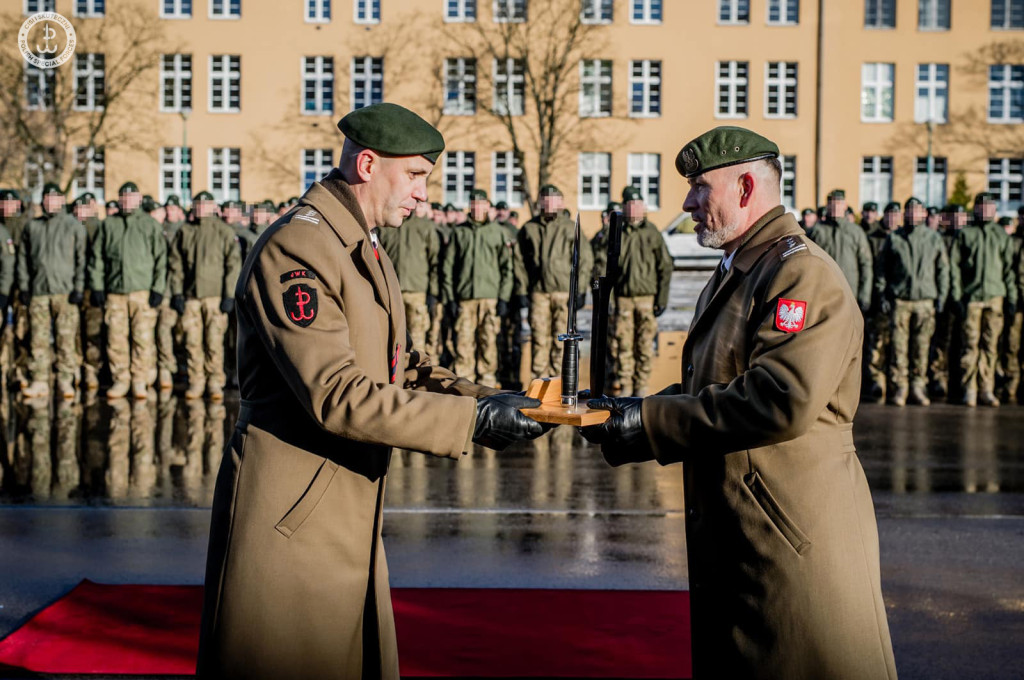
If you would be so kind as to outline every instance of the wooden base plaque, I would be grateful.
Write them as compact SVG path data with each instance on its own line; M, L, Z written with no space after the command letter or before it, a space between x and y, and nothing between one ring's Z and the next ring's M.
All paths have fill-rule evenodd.
M599 409L589 409L584 401L575 407L569 407L561 405L561 392L562 382L560 377L534 379L526 393L527 397L538 399L543 403L539 408L520 409L522 413L530 418L539 422L545 423L580 427L600 424L606 421L610 415L610 411Z

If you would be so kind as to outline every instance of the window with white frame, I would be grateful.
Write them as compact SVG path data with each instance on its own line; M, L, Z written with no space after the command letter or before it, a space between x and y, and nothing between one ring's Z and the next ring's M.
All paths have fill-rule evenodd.
M865 0L865 28L895 28L895 0Z
M628 185L634 187L639 190L644 198L647 209L653 211L659 210L660 204L660 153L629 153L627 163Z
M312 23L328 23L331 19L331 0L305 0L305 21Z
M989 105L988 118L991 123L1017 123L1024 122L1024 65L1012 65L1002 64L989 66Z
M209 0L209 18L214 19L238 19L241 15L241 0Z
M715 79L716 93L716 118L746 118L748 101L748 75L749 63L737 61L721 61L716 63L716 75Z
M612 60L587 59L580 62L580 95L579 116L584 117L602 117L611 115L612 77Z
M240 55L211 55L209 59L209 112L240 112Z
M179 197L184 205L189 202L192 188L192 177L191 148L177 147L162 147L160 154L160 172L161 178L159 196L161 203L165 202L169 196L174 195Z
M229 200L240 200L240 148L210 148L209 152L208 173L208 184L210 192L218 203Z
M25 62L24 72L26 108L30 110L50 110L54 104L54 90L56 69L43 69Z
M40 203L44 181L53 177L54 169L53 164L49 157L45 157L40 153L28 156L25 163L25 169L24 186L28 191L33 202Z
M749 0L718 0L718 22L721 24L749 24L749 16L750 4Z
M767 14L766 23L769 25L797 25L799 22L799 0L768 0L767 7Z
M883 205L892 201L892 157L886 156L864 156L862 160L862 165L860 177L860 202L875 202Z
M780 181L781 198L783 206L790 210L796 210L796 155L779 156L782 171Z
M383 81L384 77L383 62L383 57L353 57L351 68L351 104L353 110L383 102Z
M583 23L590 24L608 24L612 23L613 17L613 0L581 0L582 5L581 10L581 19Z
M656 117L661 115L661 60L635 60L630 62L630 116L635 117Z
M355 0L354 5L354 22L362 24L376 24L381 22L381 0Z
M861 118L862 122L889 122L893 121L894 101L893 85L894 79L894 64L888 63L863 63L862 67Z
M919 0L918 26L919 30L948 30L950 27L950 0Z
M97 18L105 16L105 0L75 0L73 16L87 18Z
M323 178L333 169L333 150L329 149L302 149L302 158L301 183L299 193L305 192L311 184Z
M930 121L936 123L946 123L948 112L948 88L949 66L945 64L918 64L916 73L915 94L915 122L921 123Z
M630 0L631 4L630 11L630 22L634 24L658 24L662 23L663 17L663 0Z
M578 164L579 168L578 207L582 210L603 210L607 205L610 199L611 171L611 153L584 152L579 154Z
M943 206L946 201L947 173L947 158L932 156L931 161L932 166L929 172L929 158L925 157L916 157L915 171L913 183L914 196L918 197L929 206Z
M184 19L191 18L192 14L192 0L161 0L161 4L160 17L166 19Z
M797 100L798 66L797 62L767 62L766 67L765 92L765 118L795 118L797 114Z
M96 197L98 202L103 203L105 186L105 152L103 148L75 146L74 151L75 161L71 191L72 195L76 197L85 192L92 192Z
M89 111L103 109L105 105L105 56L101 53L86 53L84 54L75 54L73 76L75 96L74 105L74 110Z
M988 163L988 192L995 197L997 204L997 210L1001 213L1009 213L1013 212L1022 205L1022 189L1024 189L1024 159L1014 158L989 158Z
M494 97L493 106L496 113L506 115L520 116L524 114L525 97L525 63L523 59L495 59L493 65L493 81Z
M161 56L160 69L161 91L161 110L167 112L179 112L183 110L192 108L192 54L165 54Z
M448 115L473 115L476 111L476 60L472 58L446 58L445 63L445 94L444 113Z
M492 153L492 179L491 194L494 202L505 201L511 207L521 207L524 203L524 182L522 165L517 160L514 151L501 151Z
M494 21L499 23L512 22L517 23L527 21L527 0L493 0L493 13Z
M477 0L445 0L445 22L475 22L477 14Z
M25 0L24 7L24 12L27 16L41 12L56 12L56 0Z
M990 26L994 29L1020 29L1024 28L1024 0L991 0L991 21Z
M446 152L443 176L443 201L459 207L466 207L469 202L469 195L475 185L475 153L467 151Z
M302 58L302 113L309 115L332 114L334 110L334 84L335 80L334 67L334 58L330 56L311 56Z

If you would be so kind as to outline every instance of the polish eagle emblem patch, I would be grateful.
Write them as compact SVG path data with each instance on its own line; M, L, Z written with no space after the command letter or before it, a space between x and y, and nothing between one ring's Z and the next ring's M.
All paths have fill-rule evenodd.
M779 298L776 314L776 328L780 331L790 333L795 333L801 331L804 327L806 313L807 303L804 301L784 299Z

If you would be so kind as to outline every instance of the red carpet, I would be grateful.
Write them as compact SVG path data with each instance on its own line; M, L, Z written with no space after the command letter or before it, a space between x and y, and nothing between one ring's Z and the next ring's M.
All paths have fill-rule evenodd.
M403 677L521 677L686 678L690 673L688 593L684 591L621 591L482 589L396 589L392 591ZM0 643L0 668L59 674L147 674L186 675L193 674L203 590L198 586L102 585L85 581Z

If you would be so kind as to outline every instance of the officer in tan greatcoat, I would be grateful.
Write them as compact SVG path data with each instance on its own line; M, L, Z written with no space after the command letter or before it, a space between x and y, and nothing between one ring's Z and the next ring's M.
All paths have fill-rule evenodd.
M547 429L518 411L541 402L473 384L428 363L424 356L409 351L400 284L390 260L370 235L373 228L398 228L426 195L426 180L445 144L440 133L412 111L387 103L355 110L337 124L346 138L338 168L310 187L298 204L267 229L247 258L235 290L241 406L237 426L225 450L214 494L197 673L204 678L399 678L398 657L381 528L384 487L392 446L458 459L476 444L500 449L517 440L535 438Z
M854 446L852 428L859 397L863 322L856 298L837 264L808 238L780 202L778 146L743 127L717 127L685 145L675 164L691 185L683 208L694 216L701 245L726 251L722 263L700 296L683 352L681 381L648 398L605 398L589 404L613 411L607 423L582 429L585 437L599 444L610 464L653 460L683 464L694 678L766 678L893 679L896 673L880 582L878 534L870 492Z

